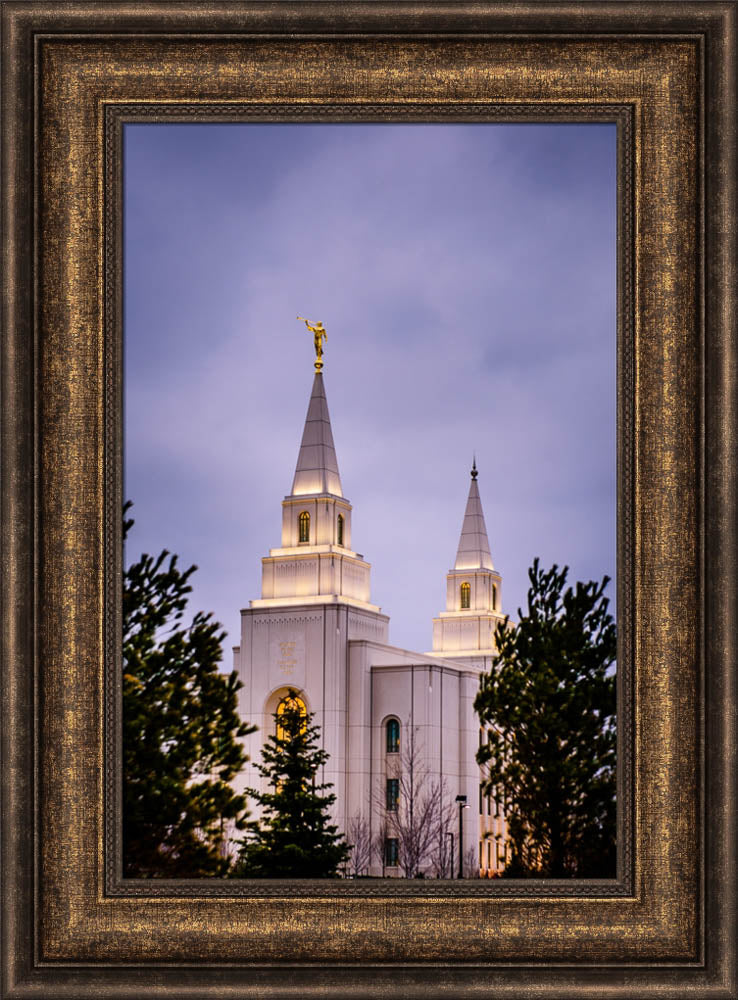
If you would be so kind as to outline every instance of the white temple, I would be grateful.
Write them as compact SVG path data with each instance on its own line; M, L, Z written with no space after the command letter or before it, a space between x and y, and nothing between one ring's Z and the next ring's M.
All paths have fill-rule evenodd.
M262 780L253 764L260 761L261 744L274 727L274 714L290 689L296 690L319 728L329 758L321 778L335 786L334 819L347 836L361 826L377 847L362 873L389 877L402 875L402 834L397 828L408 793L408 769L420 807L423 796L434 796L433 841L426 845L418 868L428 877L457 877L462 859L465 876L491 876L504 868L504 817L495 801L482 796L475 754L483 735L473 706L480 672L489 667L495 626L502 618L501 579L492 562L474 463L456 560L447 577L446 609L433 620L433 652L421 654L388 644L389 617L370 601L370 564L352 547L351 504L343 495L322 374L317 364L291 492L282 501L282 543L262 559L262 594L241 611L241 645L234 647L234 666L243 685L239 695L241 716L259 727L245 742L250 761L240 778L243 787L259 787ZM458 846L460 812L464 832L461 859Z

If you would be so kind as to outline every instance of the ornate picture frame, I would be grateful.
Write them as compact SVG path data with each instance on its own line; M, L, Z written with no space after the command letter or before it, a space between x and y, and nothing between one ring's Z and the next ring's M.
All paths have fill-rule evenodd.
M315 3L2 4L4 229L2 506L3 570L3 997L480 996L735 996L735 334L735 3L433 4ZM121 417L119 404L121 312L120 131L124 120L592 120L617 122L620 148L619 311L619 871L613 882L499 882L494 886L363 888L354 884L136 883L120 879L115 674L120 618Z

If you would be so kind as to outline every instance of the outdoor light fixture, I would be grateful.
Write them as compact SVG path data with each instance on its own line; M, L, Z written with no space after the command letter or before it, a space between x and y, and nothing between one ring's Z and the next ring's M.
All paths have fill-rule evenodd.
M463 879L463 811L465 808L469 808L466 795L456 795L456 801L459 805L459 872L458 877Z

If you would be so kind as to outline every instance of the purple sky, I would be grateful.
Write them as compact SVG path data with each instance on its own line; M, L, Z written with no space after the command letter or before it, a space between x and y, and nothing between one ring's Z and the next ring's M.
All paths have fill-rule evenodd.
M569 563L573 580L615 575L616 134L611 125L125 125L125 495L135 502L126 558L167 548L178 553L183 566L197 563L190 609L212 611L227 631L225 667L239 635L239 610L260 594L261 558L281 542L281 501L291 487L313 375L313 339L296 315L326 324L325 383L344 494L353 504L353 547L372 564L372 600L390 615L390 642L409 649L430 650L432 617L445 608L445 574L454 564L474 452L494 565L502 575L503 609L514 616L527 595L527 568L537 554L544 565Z

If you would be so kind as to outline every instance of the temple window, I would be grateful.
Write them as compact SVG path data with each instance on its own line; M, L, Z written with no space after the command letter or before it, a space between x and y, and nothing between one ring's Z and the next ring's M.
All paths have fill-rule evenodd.
M393 718L388 720L386 727L386 753L398 753L400 749L400 724L398 720Z
M344 518L340 513L337 518L337 546L343 546L344 542Z
M460 592L460 603L461 609L469 609L470 607L471 588L468 582L461 583Z
M305 703L300 697L288 695L280 701L277 707L276 714L277 718L276 723L276 736L278 740L283 740L286 734L284 728L281 724L280 720L286 711L296 709L299 713L301 719L306 720L307 715L307 711ZM306 724L305 720L301 727L301 731L304 731Z
M387 811L397 811L399 799L399 779L395 778L391 778L386 780L386 807Z
M309 542L310 530L310 514L306 511L304 511L299 514L298 523L299 521L299 543L305 543Z

